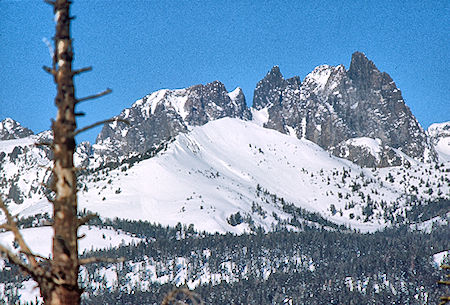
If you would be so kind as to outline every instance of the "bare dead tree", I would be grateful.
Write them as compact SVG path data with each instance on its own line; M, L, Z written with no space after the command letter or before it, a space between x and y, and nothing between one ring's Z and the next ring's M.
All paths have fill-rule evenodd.
M0 252L27 273L37 282L45 304L56 305L68 304L66 305L79 304L82 291L78 284L79 266L85 263L94 263L100 261L98 258L78 259L78 228L89 220L90 216L78 219L77 212L77 178L73 160L73 155L76 148L75 137L79 133L98 125L113 121L124 121L119 119L102 121L77 130L75 106L80 102L97 98L110 93L110 89L100 93L83 98L76 99L73 77L84 72L90 71L91 67L83 68L79 70L72 70L73 52L70 26L71 22L70 9L71 1L67 0L44 1L53 6L56 24L56 29L54 39L55 44L52 67L44 67L44 70L53 76L57 91L55 102L57 109L56 119L52 122L53 138L53 143L46 143L54 152L53 169L54 180L50 188L55 194L53 201L53 225L54 234L52 244L52 259L47 258L34 254L29 248L19 230L16 218L10 214L4 202L0 199L0 208L6 216L6 222L0 228L12 232L21 252L17 254L0 244Z

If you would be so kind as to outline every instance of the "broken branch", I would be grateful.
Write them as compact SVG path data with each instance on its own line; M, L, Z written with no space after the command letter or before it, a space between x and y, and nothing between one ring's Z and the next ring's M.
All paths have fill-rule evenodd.
M108 94L112 92L112 90L108 88L106 90L97 94L92 95L82 98L76 100L76 104L77 104L84 101L98 98Z
M126 259L122 257L115 259L111 258L95 257L91 257L89 258L79 259L78 264L80 265L84 265L94 263L115 263L124 262L125 260Z
M34 274L33 273L32 267L28 265L20 259L20 257L11 251L7 248L1 245L0 246L0 253L3 253L6 258L11 262L14 264L18 265L19 267L23 269L30 274Z
M87 67L76 70L73 71L72 74L75 75L90 71L92 70L92 66L88 66L90 67Z
M34 145L38 147L40 146L44 146L52 148L53 147L53 143L46 142L43 142L39 143L34 143Z
M18 228L17 224L14 220L14 219L9 212L6 206L1 198L0 199L0 208L5 214L7 222L6 221L6 226L13 234L15 239L19 245L19 246L21 250L27 257L32 267L34 267L38 266L38 264L35 258L35 254L30 250L23 237Z
M89 214L85 216L80 218L77 223L78 223L78 227L79 227L87 223L91 220L95 218L99 218L100 217L96 214Z
M114 119L109 119L97 122L93 124L87 126L76 131L71 135L74 136L74 137L82 132L86 131L93 128L106 123L117 122L122 122L128 124L126 125L130 125L129 121L123 119L117 118L112 118Z
M45 66L41 67L43 68L43 70L51 75L55 76L56 74L56 73L55 69L50 68L50 67Z

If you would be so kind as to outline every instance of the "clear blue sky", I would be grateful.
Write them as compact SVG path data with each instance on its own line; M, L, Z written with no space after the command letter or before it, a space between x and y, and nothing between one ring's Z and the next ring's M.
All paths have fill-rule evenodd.
M238 85L243 88L248 104L251 104L255 85L274 65L278 65L286 78L297 75L302 79L318 65L324 64L349 66L351 55L356 50L363 52L382 70L390 74L402 92L407 104L425 129L432 123L450 120L449 36L450 32L450 1L190 1L159 1L75 0L71 13L76 16L72 27L75 55L74 67L94 66L94 71L77 77L76 88L79 97L99 92L110 86L114 93L103 98L80 105L79 110L87 112L87 116L79 120L80 127L113 116L146 94L162 88L180 88L216 80L222 81L230 92ZM51 7L38 0L0 0L0 120L10 116L36 132L50 128L50 119L56 114L53 102L55 87L50 76L42 71L41 66L52 64L47 47L41 40L45 37L50 40L54 33L53 12ZM94 140L99 130L78 136L78 140Z

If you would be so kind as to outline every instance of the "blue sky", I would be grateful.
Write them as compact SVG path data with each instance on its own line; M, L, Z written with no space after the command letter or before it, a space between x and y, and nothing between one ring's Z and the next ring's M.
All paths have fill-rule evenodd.
M230 92L237 86L242 87L247 99L247 103L251 105L255 84L276 64L286 78L298 75L302 79L318 65L324 64L349 66L352 52L362 51L383 71L389 73L403 93L404 99L424 128L432 123L450 120L449 38L450 34L450 1L157 1L73 0L72 14L76 16L72 27L75 55L74 68L92 65L95 70L76 78L76 94L80 98L112 87L113 93L103 98L81 104L79 110L88 114L79 120L79 127L116 115L123 109L150 92L164 88L179 88L220 80ZM53 9L39 0L0 0L0 120L10 116L36 132L50 128L50 120L56 112L53 102L55 90L51 77L42 71L42 65L50 65L51 61L44 37L51 41L54 32ZM87 140L94 141L99 129L78 136L78 141Z

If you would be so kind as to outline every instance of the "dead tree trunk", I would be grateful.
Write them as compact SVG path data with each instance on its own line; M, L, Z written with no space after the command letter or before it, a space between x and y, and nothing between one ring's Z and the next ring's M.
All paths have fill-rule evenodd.
M55 47L52 70L57 88L55 103L57 110L56 120L52 122L54 162L53 170L54 182L52 187L56 195L53 204L53 224L54 234L52 248L51 272L57 280L57 284L44 278L38 279L42 297L46 304L80 304L81 291L78 285L78 275L79 271L77 233L78 229L77 206L77 185L76 174L73 161L73 155L76 147L74 138L76 127L75 107L76 102L72 68L73 53L70 26L71 21L70 10L70 1L64 0L55 0L54 5L56 28L54 39Z
M52 75L56 84L57 90L55 101L57 112L56 120L52 122L53 138L53 143L41 143L52 147L54 157L53 172L53 182L51 188L55 195L53 201L53 228L54 232L51 259L34 254L25 242L17 224L16 218L12 216L0 197L0 208L6 216L6 223L0 225L0 229L13 232L15 240L19 246L21 252L26 258L13 252L5 246L0 245L0 253L7 257L10 262L17 265L26 272L38 283L45 305L71 305L80 304L82 290L78 284L78 275L80 265L103 261L112 262L117 260L94 258L78 259L78 228L91 219L93 215L88 215L82 218L77 217L77 178L74 166L73 157L76 146L74 137L79 133L104 123L115 121L128 122L118 118L101 121L77 130L75 106L80 102L100 97L111 92L110 88L101 93L77 99L75 93L73 77L83 72L90 71L90 67L72 71L73 54L70 27L71 22L70 9L71 2L67 0L44 0L54 7L56 30L54 39L55 45L52 68L44 67L44 70Z
M73 160L73 156L76 148L75 136L79 133L101 124L113 121L120 121L130 124L126 121L116 118L98 122L77 131L75 106L80 102L100 97L111 92L110 88L101 93L78 99L75 96L73 77L80 73L90 71L91 67L83 68L79 70L72 70L73 51L70 26L72 18L70 14L71 0L58 0L54 1L45 1L54 6L56 29L54 40L55 46L52 68L43 67L46 71L53 75L57 88L55 103L57 110L56 120L52 122L52 127L54 139L52 145L54 156L52 190L56 193L53 202L53 225L54 233L52 247L52 260L49 261L51 277L45 276L34 277L39 285L45 304L54 305L66 305L79 304L82 291L78 284L79 265L104 261L113 262L107 259L90 258L78 260L78 228L91 219L93 215L88 215L83 218L79 219L77 215L77 178Z

